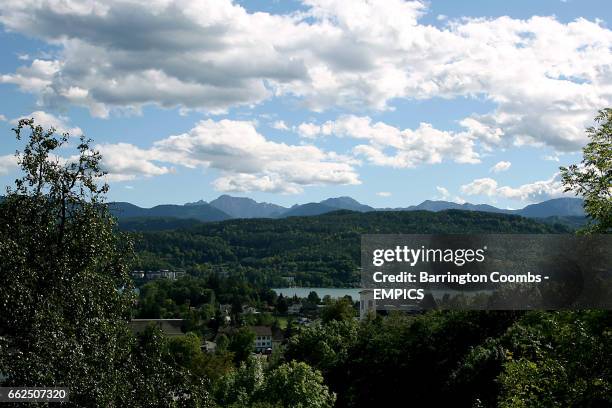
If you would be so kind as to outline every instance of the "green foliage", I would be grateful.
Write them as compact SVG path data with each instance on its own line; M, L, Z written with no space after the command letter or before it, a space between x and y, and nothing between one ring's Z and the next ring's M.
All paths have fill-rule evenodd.
M611 312L598 310L579 312L531 312L518 321L498 342L506 349L506 360L499 378L501 389L498 406L505 408L540 406L597 407L610 406L612 402L612 318Z
M184 336L179 336L168 339L168 351L171 361L179 367L185 369L195 378L210 380L213 383L221 377L233 369L232 354L222 349L214 353L208 353L203 351L201 347L201 339L193 333L189 333Z
M246 327L242 327L236 331L231 334L229 343L228 348L234 355L234 359L236 363L239 363L247 360L254 350L254 344L256 335L253 331Z
M183 365L194 365L197 359L193 341L193 338L187 338L182 344L175 341L171 341L156 327L150 326L138 337L130 355L130 362L127 381L131 389L130 399L117 406L170 407L211 407L212 403L207 390L208 386L206 379L193 373Z
M53 157L68 141L68 134L57 136L52 129L46 131L31 120L21 120L14 130L19 140L27 130L30 134L23 151L17 158L25 176L16 181L16 188L7 190L7 195L0 205L0 324L2 333L0 344L0 371L8 376L5 385L34 386L70 386L72 403L83 405L108 405L124 391L123 362L126 358L127 331L126 327L131 299L131 280L128 274L130 243L114 230L114 223L102 201L107 185L97 186L97 181L102 174L99 165L100 155L90 149L90 141L82 137L78 143L76 161L64 163Z
M263 386L264 380L264 371L261 359L253 357L251 357L240 363L238 368L224 376L217 386L214 393L216 402L220 405L226 407L246 407L251 406L256 392Z
M359 323L354 320L350 319L348 320L332 320L325 324L315 324L301 329L299 334L290 338L287 350L285 356L287 360L292 360L303 361L319 369L326 375L332 371L335 367L341 367L347 360L349 356L349 352L355 345L358 340L359 333Z
M259 393L260 399L266 402L280 404L285 407L306 408L329 408L333 407L335 400L335 395L329 391L323 380L323 376L317 370L313 370L310 366L303 362L292 361L291 363L284 364L271 371L267 377L262 388Z
M293 362L281 365L267 372L264 369L261 359L252 357L240 365L238 369L225 376L217 387L215 394L217 403L225 407L284 407L307 408L330 408L334 405L335 397L323 382L323 377L319 371L313 369L304 362Z
M584 196L584 207L591 221L584 231L588 232L603 233L612 231L612 108L607 108L600 111L595 118L597 126L587 128L587 135L591 140L583 150L583 159L580 165L572 165L560 168L563 181L566 191L574 191L576 195Z
M171 360L162 334L150 329L141 338L135 339L127 325L133 298L131 280L128 273L131 256L131 241L117 230L104 202L107 186L96 184L103 173L100 169L100 155L90 149L90 141L81 136L74 161L56 159L59 148L65 155L69 138L67 134L59 136L34 124L33 120L21 120L14 130L19 140L29 132L23 153L17 156L24 176L16 181L14 189L9 188L6 197L0 204L0 368L3 386L26 386L67 387L70 391L70 406L210 406L205 380L194 376Z
M342 299L331 300L324 308L321 314L321 317L324 322L328 322L334 320L348 320L352 319L356 317L356 311L353 304L350 300L345 298L340 298Z
M549 233L569 232L567 228L559 224L548 225L518 216L451 210L441 212L411 211L358 213L346 211L341 211L314 217L292 217L284 219L244 219L204 224L193 228L170 231L146 231L139 234L136 246L138 254L138 269L168 268L173 269L182 268L195 274L205 266L215 265L231 273L231 279L244 279L259 286L272 287L286 285L283 276L293 276L297 286L337 287L358 286L360 278L358 268L360 264L360 236L365 233Z

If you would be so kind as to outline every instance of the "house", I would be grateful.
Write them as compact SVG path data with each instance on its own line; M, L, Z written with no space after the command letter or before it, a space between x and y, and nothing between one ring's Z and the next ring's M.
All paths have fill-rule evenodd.
M131 274L132 278L135 279L144 279L145 277L145 272L143 271L132 271Z
M161 330L165 335L171 337L184 335L181 329L184 323L184 319L132 319L128 324L131 331L135 334L140 334L144 332L149 325L155 326Z
M203 341L201 349L208 353L213 353L216 351L217 345L215 342L211 341Z
M231 314L232 306L231 304L220 304L219 308L222 315L228 316Z
M271 327L267 326L252 326L248 328L256 334L254 345L255 352L262 352L271 351L273 346L272 337L272 332Z
M242 314L257 314L259 313L256 308L247 305L243 305L242 308Z
M299 314L302 308L302 304L300 303L294 303L289 306L287 310L287 313L291 315L295 315Z
M183 271L158 270L158 271L146 271L139 270L141 271L132 271L131 275L133 279L142 279L146 280L165 279L175 280L187 274Z

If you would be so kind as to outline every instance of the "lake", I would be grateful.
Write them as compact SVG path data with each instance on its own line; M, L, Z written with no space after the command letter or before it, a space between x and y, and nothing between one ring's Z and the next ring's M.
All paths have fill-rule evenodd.
M312 291L316 292L321 299L328 295L332 298L336 299L348 295L352 297L353 301L359 300L359 294L360 288L327 288L305 287L287 287L285 288L272 288L279 295L283 294L283 297L288 297L292 298L296 295L300 298L306 298L309 294Z

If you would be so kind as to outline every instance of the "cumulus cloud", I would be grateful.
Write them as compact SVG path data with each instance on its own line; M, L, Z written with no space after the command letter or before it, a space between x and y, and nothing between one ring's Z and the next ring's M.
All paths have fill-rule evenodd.
M293 96L315 112L332 107L355 109L391 109L393 99L476 97L491 101L497 108L486 114L469 116L462 124L490 145L545 144L561 151L574 151L585 143L584 129L597 109L612 103L612 32L600 22L580 19L564 24L551 17L534 17L524 20L507 17L454 20L441 28L418 22L427 11L426 2L394 0L304 0L300 11L287 14L251 13L229 0L85 1L6 0L0 12L0 21L7 30L33 35L59 48L56 58L34 60L12 72L0 76L0 82L17 84L22 90L39 95L41 104L69 103L88 107L95 116L108 116L113 108L136 110L148 104L219 112L238 105L252 105L272 97Z
M103 170L107 172L107 179L110 181L127 181L142 177L149 177L162 175L174 172L173 168L154 163L158 158L157 153L146 149L141 149L131 144L125 143L118 143L116 144L104 144L95 146L95 150L99 151L102 155L102 161L101 166Z
M549 161L559 162L560 160L560 159L559 155L545 155L543 158L544 160Z
M471 195L481 195L488 196L493 198L498 197L529 202L537 202L566 195L563 190L564 190L559 173L556 173L549 179L521 185L517 187L503 186L499 186L496 180L489 178L484 178L476 179L469 183L461 186L461 191L466 194Z
M334 121L328 121L320 125L309 123L303 123L298 126L298 131L303 137L312 138L330 135L365 140L368 144L357 145L353 150L356 155L365 157L367 161L375 165L399 168L409 168L424 164L432 164L439 163L446 159L451 159L458 163L476 163L480 161L478 153L474 149L474 142L471 135L467 132L448 132L435 129L431 124L421 123L417 129L400 129L382 122L372 122L371 118L352 115L344 115Z
M290 129L283 120L277 120L271 124L271 127L278 130L286 131L290 130Z
M492 166L490 170L490 171L496 173L507 171L511 166L511 162L507 161L501 161Z
M171 168L154 164L157 162L192 168L211 168L221 172L221 176L214 181L214 187L218 190L228 192L264 191L292 194L301 192L305 186L318 185L360 184L359 178L354 168L355 160L332 152L326 152L312 145L291 145L269 141L257 131L254 122L226 120L216 121L209 119L200 122L187 133L170 136L156 142L147 150L123 143L97 146L104 157L104 165L110 176L117 180L129 180L139 175L150 176L169 173Z
M81 128L69 125L69 118L62 116L56 116L50 113L43 111L35 111L27 115L25 115L11 120L10 123L14 125L17 124L20 119L28 119L33 118L36 125L39 125L46 129L53 128L59 133L68 133L72 136L81 136L83 133Z
M0 157L0 176L6 175L7 174L17 167L17 160L15 156L13 155L3 155L1 156Z
M450 197L450 193L447 188L440 186L436 186L436 191L440 194L440 198L438 199L444 200L448 199Z
M466 200L459 196L457 196L451 197L451 194L447 188L440 186L436 186L436 191L437 191L439 195L434 199L446 201L452 200L454 203L463 204L467 201Z

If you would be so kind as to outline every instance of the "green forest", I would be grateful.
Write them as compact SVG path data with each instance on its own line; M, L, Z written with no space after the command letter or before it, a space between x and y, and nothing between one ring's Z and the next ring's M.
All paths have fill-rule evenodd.
M361 213L346 211L339 211L314 217L291 217L284 219L244 219L202 224L191 227L184 226L184 220L180 220L178 229L166 230L173 220L144 219L126 220L119 224L120 228L133 234L137 253L135 268L145 270L168 269L181 269L195 275L209 271L216 265L227 271L244 275L253 283L270 287L285 286L282 277L294 277L297 286L340 287L359 286L360 244L361 234L496 233L569 233L570 229L560 224L546 224L522 217L500 214L449 210L441 212L416 211L378 212Z

